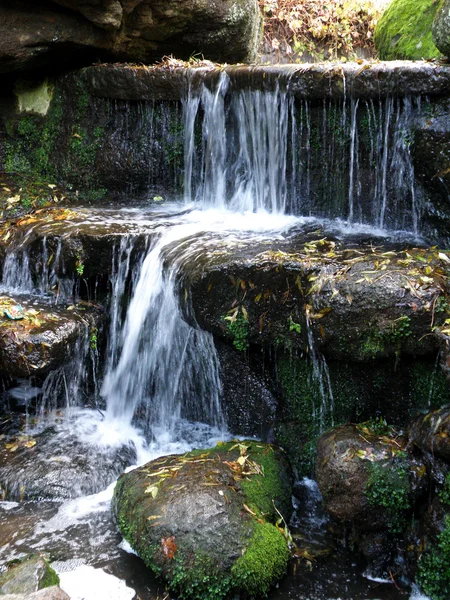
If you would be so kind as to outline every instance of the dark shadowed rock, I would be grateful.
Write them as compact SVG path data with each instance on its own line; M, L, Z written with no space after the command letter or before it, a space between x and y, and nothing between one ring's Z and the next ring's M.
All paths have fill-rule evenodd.
M271 524L279 518L278 511L286 517L290 512L292 481L289 467L281 451L274 447L257 442L232 442L204 451L195 451L182 456L163 457L120 477L116 486L113 505L120 530L147 565L166 579L173 590L193 599L221 599L239 590L250 595L265 594L284 572L289 554L286 542L281 532Z
M265 441L271 441L272 429L276 417L277 403L262 376L254 372L249 364L242 360L242 353L220 342L215 345L219 354L223 397L223 404L226 415L226 420L229 430L238 435L259 437Z
M424 452L432 456L443 458L445 461L450 462L450 407L447 406L419 417L408 427L408 434L410 441Z
M0 72L27 70L46 65L61 66L66 62L89 64L100 58L141 62L150 62L172 54L186 59L194 53L202 54L207 58L224 62L236 62L250 60L254 57L259 43L261 19L257 0L216 0L212 2L192 0L169 4L160 0L87 0L80 2L73 0L58 0L52 2L20 0L14 3L3 3L0 9Z
M344 425L325 434L319 439L316 466L317 481L327 509L334 518L341 522L350 522L358 526L360 531L376 531L390 526L396 513L402 514L411 508L414 495L418 495L423 489L425 479L425 469L421 463L410 459L401 449L405 444L405 440L400 438L392 431L390 435L376 435L366 423L359 425Z

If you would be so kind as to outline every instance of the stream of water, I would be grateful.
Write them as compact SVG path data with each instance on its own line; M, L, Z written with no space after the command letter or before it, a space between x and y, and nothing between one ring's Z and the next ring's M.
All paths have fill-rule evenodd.
M70 368L50 375L45 382L40 407L42 418L27 425L30 436L51 430L43 461L68 462L89 455L88 478L73 466L65 499L56 501L0 502L0 563L31 550L48 551L72 598L133 598L135 591L141 599L168 598L121 540L112 521L109 506L115 479L125 465L139 464L161 455L207 446L230 437L220 404L221 384L218 359L212 335L187 324L179 309L176 282L180 269L203 253L234 248L241 240L272 241L288 236L290 231L325 215L314 208L310 193L313 168L310 152L312 143L329 135L330 119L319 128L307 101L297 110L285 91L241 91L229 97L229 82L225 73L214 90L204 88L200 94L184 99L185 157L184 202L145 209L86 211L86 220L128 228L129 233L118 236L111 267L108 340L100 395L86 408L77 391L84 388L77 371L90 349L86 339ZM332 136L349 135L350 149L345 221L330 224L336 231L382 231L386 225L406 227L412 235L418 234L419 212L411 182L412 173L405 132L413 102L388 100L382 110L371 102L352 102L349 115L334 113ZM354 600L381 598L394 600L401 597L393 585L370 582L350 555L342 555L310 574L294 565L291 574L270 597L274 600L283 598L321 600L343 597ZM26 245L6 256L2 281L2 291L47 294L54 282L54 272L43 271L39 281L33 281ZM304 500L292 524L293 530L304 531L306 520L311 536L326 538L326 518L321 516L316 487L310 482L302 483L297 490ZM321 395L317 407L318 420L333 411L333 396L326 363L309 340L315 376L320 382ZM367 143L375 173L372 192L360 188L362 169L357 148L363 143L355 122L363 114L367 128ZM388 195L388 173L393 162L403 165L397 188L399 205L406 199L410 208L402 221L395 217ZM342 160L338 143L327 140L324 160L330 165ZM127 581L131 588L104 579L96 583L102 568ZM108 472L110 486L97 473L109 461L118 463L117 471ZM374 213L368 214L362 204L363 193L374 195ZM144 246L137 252L136 229L147 238ZM387 151L387 138L397 139L392 156ZM69 490L72 483L82 495L77 498ZM82 590L81 579L89 581L88 591ZM46 266L44 237L41 263ZM292 189L297 190L294 211ZM292 154L292 147L299 147L298 156ZM310 543L328 544L323 540Z

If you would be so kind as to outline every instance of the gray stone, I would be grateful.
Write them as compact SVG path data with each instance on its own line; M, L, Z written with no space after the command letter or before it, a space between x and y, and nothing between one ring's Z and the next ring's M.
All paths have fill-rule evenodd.
M120 477L114 493L113 507L121 532L149 567L165 578L173 591L194 600L212 596L218 600L229 598L233 590L246 591L249 596L266 594L275 581L283 574L289 557L285 537L272 525L282 513L287 522L291 511L292 473L283 452L275 447L252 441L220 443L213 449L159 458Z

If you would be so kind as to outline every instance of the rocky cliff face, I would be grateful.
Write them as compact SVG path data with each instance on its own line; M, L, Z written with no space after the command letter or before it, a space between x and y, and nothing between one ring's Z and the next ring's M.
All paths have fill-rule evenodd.
M65 67L69 63L85 64L99 60L123 60L141 62L151 62L171 53L183 59L195 54L202 55L211 60L226 62L248 61L254 57L259 42L261 18L256 0L216 0L209 2L202 0L190 0L182 2L151 0L70 0L40 1L20 0L16 2L4 2L0 8L0 73L21 70L29 70L40 66Z

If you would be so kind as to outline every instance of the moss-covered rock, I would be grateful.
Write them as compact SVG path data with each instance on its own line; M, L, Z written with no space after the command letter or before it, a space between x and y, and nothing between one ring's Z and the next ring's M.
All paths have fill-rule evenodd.
M436 12L440 5L439 0L393 0L380 19L376 28L374 37L376 47L382 60L408 59L413 60L427 59L439 57L440 53L433 41L432 34L432 25Z
M30 594L44 588L59 585L59 577L49 565L47 561L39 555L31 555L20 561L11 563L7 571L0 576L0 595L13 594Z
M433 39L436 46L446 57L450 56L450 0L444 0L437 3L438 5L432 31L433 35Z
M167 580L169 587L181 597L196 600L219 600L236 591L252 596L264 595L285 571L289 556L287 542L283 532L283 519L288 520L291 510L292 478L290 468L282 451L274 446L252 441L223 443L210 450L196 451L180 456L162 457L120 477L115 490L113 505L120 530L149 568Z

